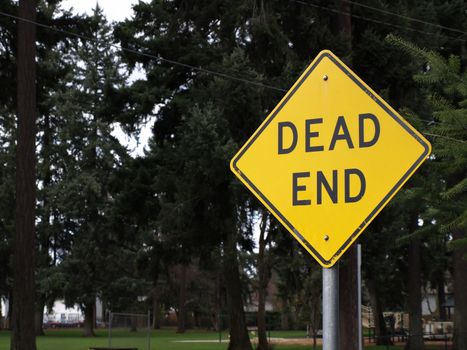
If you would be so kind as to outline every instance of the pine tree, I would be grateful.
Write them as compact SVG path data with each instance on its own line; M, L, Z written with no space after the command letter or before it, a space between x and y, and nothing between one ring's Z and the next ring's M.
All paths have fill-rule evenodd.
M467 142L466 122L467 118L467 74L462 68L460 58L453 55L446 58L434 51L425 50L394 36L390 36L387 40L418 61L424 68L423 72L415 75L414 79L428 89L429 93L427 99L432 108L431 121L425 133L433 139L433 152L432 161L442 188L438 195L439 200L434 212L433 218L438 224L440 236L447 235L451 241L449 245L453 250L455 313L455 320L454 340L456 349L462 349L467 347L466 321L467 317L467 305L465 297L467 293L467 285L465 277L467 273L467 238L466 234L467 226L466 176Z
M0 151L0 156L3 164L0 174L0 248L1 251L0 256L0 295L6 299L11 300L12 292L11 288L12 270L12 239L14 235L15 182L16 129L16 109L15 105L16 77L15 60L16 23L5 17L0 17L0 40L2 44L0 47L0 81L2 93L0 97L0 130L1 134ZM5 1L0 4L0 10L7 12L13 12L17 5L10 1Z
M14 184L15 174L15 162L16 142L15 117L14 104L15 80L16 82L14 65L15 59L14 45L16 26L9 18L0 17L0 40L2 44L0 48L0 80L1 88L5 93L1 94L0 99L0 155L2 167L0 171L0 265L0 295L10 300L11 294L11 285L10 281L12 276L11 265L12 238L14 233L14 214L15 188ZM13 3L9 1L5 1L0 4L0 10L7 12L12 11L14 7Z
M55 197L60 213L64 218L70 249L60 265L60 271L64 276L63 294L68 305L79 304L85 315L84 335L93 336L95 302L104 287L108 270L112 263L108 258L113 246L109 244L112 238L110 230L109 218L113 202L110 186L114 172L121 167L127 156L127 152L112 134L112 123L115 117L110 106L113 95L116 90L123 87L125 80L120 71L121 67L112 48L111 27L107 23L100 8L96 6L93 14L88 20L88 35L93 40L81 40L75 43L69 57L69 63L74 68L63 82L63 88L55 94L56 113L64 122L57 131L58 135L56 141L59 146L57 151L61 157L56 159L54 164L62 173L60 181L50 186L50 191Z
M37 125L39 131L37 137L37 185L36 225L37 245L36 274L36 335L43 335L43 316L45 306L52 306L56 298L63 297L59 290L60 279L56 272L58 263L61 259L61 252L69 251L69 240L66 231L64 216L59 207L54 195L53 190L62 179L63 171L57 160L62 158L63 147L61 147L58 132L66 122L66 116L58 115L55 96L62 89L67 76L71 73L72 68L68 59L74 37L70 34L75 26L79 26L83 23L83 19L60 9L59 1L45 1L39 3L38 20L42 23L68 31L61 33L40 27L38 34L38 39L41 43L38 50L38 118Z

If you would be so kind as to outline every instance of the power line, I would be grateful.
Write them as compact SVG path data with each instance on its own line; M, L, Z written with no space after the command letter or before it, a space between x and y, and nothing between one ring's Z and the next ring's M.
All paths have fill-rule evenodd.
M415 22L416 22L434 27L447 30L458 33L463 35L467 35L467 32L462 30L433 23L422 20L393 12L384 9L378 8L350 0L341 0L344 2L352 4L356 6L357 6L369 9L373 11L378 12L385 14L391 15L397 17Z
M425 132L423 134L427 135L428 136L435 137L435 138L437 137L445 139L456 142L464 144L467 142L465 140L461 140L456 138L454 138L444 135L437 134Z
M278 87L252 80L243 78L212 70L199 66L195 66L170 59L157 55L150 54L126 47L111 44L112 47L131 53L165 62L174 65L182 67L227 79L238 81L240 82L281 92L286 92L287 90ZM405 27L387 22L376 20L331 8L314 4L299 0L289 0L304 5L317 8L337 13L346 14L356 18L379 24L389 25L398 28L405 29L429 35L438 35L437 33L427 32ZM34 24L40 27L80 38L85 40L98 42L97 40L83 35L49 26L39 22L33 21L0 11L0 15ZM449 37L450 38L463 41L462 39Z
M330 12L342 14L346 15L362 20L373 23L378 24L389 26L400 29L407 30L414 32L432 36L440 36L448 38L454 40L458 41L465 42L465 40L457 37L453 37L448 35L439 33L424 31L409 27L407 27L395 24L358 15L350 12L338 10L338 9L328 7L300 0L288 0L302 5L321 9Z
M114 44L108 46L138 55L186 68L227 79L228 79L277 91L283 92L287 92L288 90L274 86L251 80L242 78L200 67L198 67L180 62L175 60L168 59L158 56ZM93 38L65 30L55 28L51 26L38 22L23 18L0 11L0 15L33 24L46 29L76 37L85 40L99 43L98 39ZM453 138L446 136L426 132L423 134L433 137L439 137L462 143L465 143L466 141ZM432 120L428 120L416 117L418 119L427 123L427 125L437 124L441 124L440 122ZM300 0L289 0L296 2L311 5ZM318 5L314 6L323 7ZM332 10L334 9L326 8ZM340 12L342 11L334 10Z
M195 66L160 56L147 53L137 50L115 44L109 44L109 46L123 51L153 59L200 72L220 77L226 79L228 79L268 89L281 92L287 92L287 90L278 87L252 80L230 75L228 74L212 70L199 66ZM11 14L0 11L0 15L32 24L34 24L40 27L79 38L86 41L99 42L97 39L65 30L55 28L51 26L38 22L19 17Z

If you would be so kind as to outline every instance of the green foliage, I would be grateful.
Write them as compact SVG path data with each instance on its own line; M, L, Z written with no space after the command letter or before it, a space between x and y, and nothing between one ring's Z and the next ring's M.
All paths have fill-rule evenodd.
M389 36L386 40L396 47L410 54L420 68L413 78L418 83L425 96L425 103L428 107L426 114L420 118L428 122L422 130L432 140L433 152L429 160L431 182L425 183L425 191L431 196L429 204L421 216L429 229L424 237L429 251L429 262L423 261L430 269L427 274L431 284L439 289L444 287L447 270L453 271L454 295L456 299L456 317L454 323L455 343L462 347L462 329L466 328L462 323L465 318L465 310L462 306L462 299L466 289L463 283L465 272L465 254L467 246L467 198L466 194L467 144L467 112L465 108L467 97L467 75L460 57L453 55L443 55L435 51L421 48L395 36ZM447 249L455 250L448 254Z
M467 73L462 71L460 58L452 55L446 59L436 52L422 49L399 38L390 35L387 40L397 47L407 52L424 64L426 68L424 72L415 75L414 79L421 84L429 87L428 102L431 104L433 123L425 133L433 138L433 153L432 160L435 164L442 187L439 196L441 208L437 218L442 224L440 229L442 233L449 234L456 230L467 230L467 203L466 199L467 189L466 167L467 151L467 110L464 106L467 100Z
M281 98L282 93L259 84L288 89L318 51L327 47L353 65L353 69L394 107L404 107L404 115L433 141L434 151L430 161L370 226L363 239L365 277L375 283L383 305L393 309L404 307L407 246L414 240L422 240L425 263L424 280L434 280L450 266L446 248L454 230L465 230L467 223L465 162L467 158L466 141L467 77L461 57L461 43L448 37L446 30L382 14L377 19L397 26L377 25L362 18L375 18L375 13L367 8L353 5L352 34L342 32L336 13L292 1L270 0L204 0L194 3L184 0L157 0L135 4L133 17L113 27L107 24L99 7L92 16L74 16L59 9L59 0L39 2L39 22L94 38L90 41L38 28L38 95L39 107L38 198L37 225L39 258L37 276L39 293L49 305L58 296L66 296L67 303L92 303L96 296L102 297L108 307L121 311L145 306L135 300L143 294L163 304L162 308L178 308L179 274L172 265L186 264L193 278L189 283L189 311L210 314L225 307L223 282L220 269L227 239L233 236L241 252L243 295L252 291L246 286L255 274L252 255L255 218L261 205L228 172L229 160ZM13 227L14 190L15 84L15 23L2 15L0 22L0 131L0 261L0 296L9 294L9 259ZM270 224L270 258L280 278L279 295L296 315L295 325L311 321L313 312L319 311L320 269L273 219ZM461 1L394 2L384 0L364 3L437 24L463 28L465 20ZM111 133L117 123L130 133L136 131L142 122L155 119L150 147L144 156L132 160ZM223 73L218 76L112 47L115 42L138 51ZM128 74L138 67L143 69L147 76L127 85ZM16 6L13 1L1 1L0 10L14 14ZM466 239L457 239L450 246L466 246Z
M64 296L68 305L78 303L82 306L92 303L112 278L116 268L124 261L125 254L117 252L118 246L114 245L110 220L113 204L111 189L111 184L116 172L128 158L127 152L111 134L113 117L108 107L111 103L112 91L124 86L125 78L119 70L121 67L112 50L111 27L107 24L100 8L96 7L93 17L88 18L88 29L96 41L83 41L72 43L66 64L71 68L61 82L60 88L50 96L47 102L54 106L52 117L54 121L45 132L53 133L54 138L48 145L49 158L44 158L44 164L49 178L46 182L45 195L49 208L45 215L45 222L54 222L64 236L62 245L58 248L60 255L55 262L60 267L51 271L63 275L64 284L60 294ZM128 275L132 275L134 271L130 268Z
M0 122L0 161L2 165L0 172L0 267L0 295L8 295L11 281L8 279L11 274L10 256L11 246L11 242L14 232L14 216L15 198L14 194L15 188L15 141L14 143L15 133L12 129L13 117L8 111L2 111Z

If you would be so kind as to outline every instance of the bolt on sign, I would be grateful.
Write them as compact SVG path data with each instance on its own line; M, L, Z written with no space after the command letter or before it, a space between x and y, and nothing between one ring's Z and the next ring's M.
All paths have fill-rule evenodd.
M431 144L330 51L322 51L304 72L275 108L233 158L231 162L231 170L323 267L331 267L342 255L424 161L431 152Z

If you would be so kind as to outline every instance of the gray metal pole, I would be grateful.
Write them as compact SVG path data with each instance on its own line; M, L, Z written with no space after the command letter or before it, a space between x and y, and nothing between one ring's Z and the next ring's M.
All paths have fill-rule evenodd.
M332 267L323 269L323 350L339 350L339 270L338 263Z
M363 345L362 336L363 336L362 329L362 290L361 269L361 244L357 244L357 260L358 266L357 266L358 300L358 346L359 350L362 350Z

